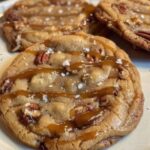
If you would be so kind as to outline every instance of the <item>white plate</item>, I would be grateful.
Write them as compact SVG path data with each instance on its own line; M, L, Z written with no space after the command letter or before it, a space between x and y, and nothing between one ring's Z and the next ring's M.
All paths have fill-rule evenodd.
M112 39L116 41L121 47L127 50L127 52L137 67L141 75L142 84L145 97L145 100L144 113L140 123L136 129L129 135L124 138L119 142L110 148L108 149L111 150L150 150L150 99L150 53L138 50L134 50L128 45L130 44L124 41L125 40L120 40L119 36L113 35L112 34ZM0 125L0 150L30 150L32 149L26 147L20 143L15 139L12 136L2 123ZM0 66L1 70L0 73L2 73L4 68L6 68L11 61L15 54L11 55L13 54L8 53L6 46L5 41L4 42L1 35L0 40ZM2 12L16 1L17 0L8 0L10 1L0 3L0 13ZM98 0L91 0L92 2L96 2Z

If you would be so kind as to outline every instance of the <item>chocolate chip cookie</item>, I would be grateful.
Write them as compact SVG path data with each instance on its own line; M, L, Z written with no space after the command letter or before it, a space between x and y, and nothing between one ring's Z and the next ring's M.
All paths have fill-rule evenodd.
M98 32L94 30L96 30L98 23L98 22L94 16L93 13L95 9L94 5L89 4L84 0L29 0L21 0L13 5L13 6L6 11L3 18L4 18L4 23L3 28L4 34L7 40L11 46L11 51L23 50L34 43L41 42L48 38L50 35L54 34L69 34L70 32L83 31L91 33L94 32Z
M102 0L102 2L98 5L96 13L97 18L101 21L106 23L108 27L112 29L118 33L120 35L130 42L134 45L140 47L145 50L150 51L150 1L148 0Z
M118 47L111 41L102 37L94 36L83 33L78 33L71 35L57 35L42 43L30 47L19 55L5 72L1 80L0 95L0 109L4 118L5 122L14 133L23 143L41 150L92 150L101 149L109 146L132 131L137 125L141 117L143 109L143 96L141 88L139 74L137 70L130 60L127 54Z

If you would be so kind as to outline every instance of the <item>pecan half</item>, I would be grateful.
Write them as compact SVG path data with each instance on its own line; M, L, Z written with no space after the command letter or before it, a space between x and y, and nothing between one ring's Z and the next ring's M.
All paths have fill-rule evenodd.
M0 89L0 94L3 94L10 91L12 87L13 83L13 82L8 79L6 79L3 83Z
M144 31L140 30L134 33L139 36L148 40L150 40L150 31Z
M48 62L50 54L44 51L42 51L38 53L35 59L35 64L37 65L49 63Z
M126 14L128 9L128 7L126 3L122 2L120 3L117 5L116 5L118 9L121 14Z

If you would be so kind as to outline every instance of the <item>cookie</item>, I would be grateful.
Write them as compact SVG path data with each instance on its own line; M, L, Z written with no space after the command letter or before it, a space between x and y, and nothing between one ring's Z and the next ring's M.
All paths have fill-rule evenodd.
M47 39L50 35L61 34L69 34L70 32L83 31L91 33L94 32L98 32L94 30L98 27L98 22L94 16L93 15L95 8L93 5L89 4L84 0L36 0L38 1L32 0L21 0L13 5L13 6L6 11L3 18L4 20L3 31L5 36L11 47L11 51L23 50L28 47L32 45L34 43L41 42Z
M102 0L102 1L98 6L96 11L96 15L99 20L107 24L108 27L112 29L117 33L130 42L134 45L139 47L148 51L150 51L150 11L149 7L150 5L150 1L148 0Z
M18 56L6 71L1 79L0 98L0 109L6 124L23 143L41 150L90 150L102 149L109 146L116 142L122 137L131 132L137 125L141 117L143 110L143 96L141 88L139 74L137 70L130 60L127 54L118 47L111 41L102 37L94 36L83 33L75 33L77 34L63 36L59 35L51 37L51 38L43 43L32 46L27 49Z

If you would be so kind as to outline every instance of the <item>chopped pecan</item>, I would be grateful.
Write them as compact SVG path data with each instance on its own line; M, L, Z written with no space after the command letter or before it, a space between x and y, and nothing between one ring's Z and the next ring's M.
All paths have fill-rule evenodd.
M120 66L118 68L118 75L119 79L123 79L123 80L128 78L129 77L129 73L128 72L124 67Z
M138 30L140 31L136 31L135 34L139 36L148 40L150 40L150 31L146 31Z
M31 124L35 124L37 122L37 118L35 118L31 116L26 115L22 113L20 113L19 117L19 121L23 124L27 126L27 125Z
M121 14L126 14L128 9L128 7L126 3L122 2L120 3L117 5L116 5L118 9Z
M19 21L22 20L21 16L16 12L15 12L11 10L9 10L6 14L6 20L11 22L15 21Z
M0 94L3 94L10 91L12 87L13 83L11 80L7 79L3 82L3 83L0 90Z
M34 103L30 103L30 104L26 106L31 110L40 110L40 106L38 104Z
M48 62L49 59L50 53L45 52L47 51L40 51L37 55L35 59L35 64L37 65L49 63Z
M92 50L87 53L85 53L85 55L88 61L93 62L99 62L101 56L100 51L102 50L97 49L99 50L94 49L96 50Z
M38 104L34 103L28 103L24 106L26 107L22 109L19 114L19 118L22 124L23 123L24 125L35 124L37 122L41 114L40 111L40 106Z

